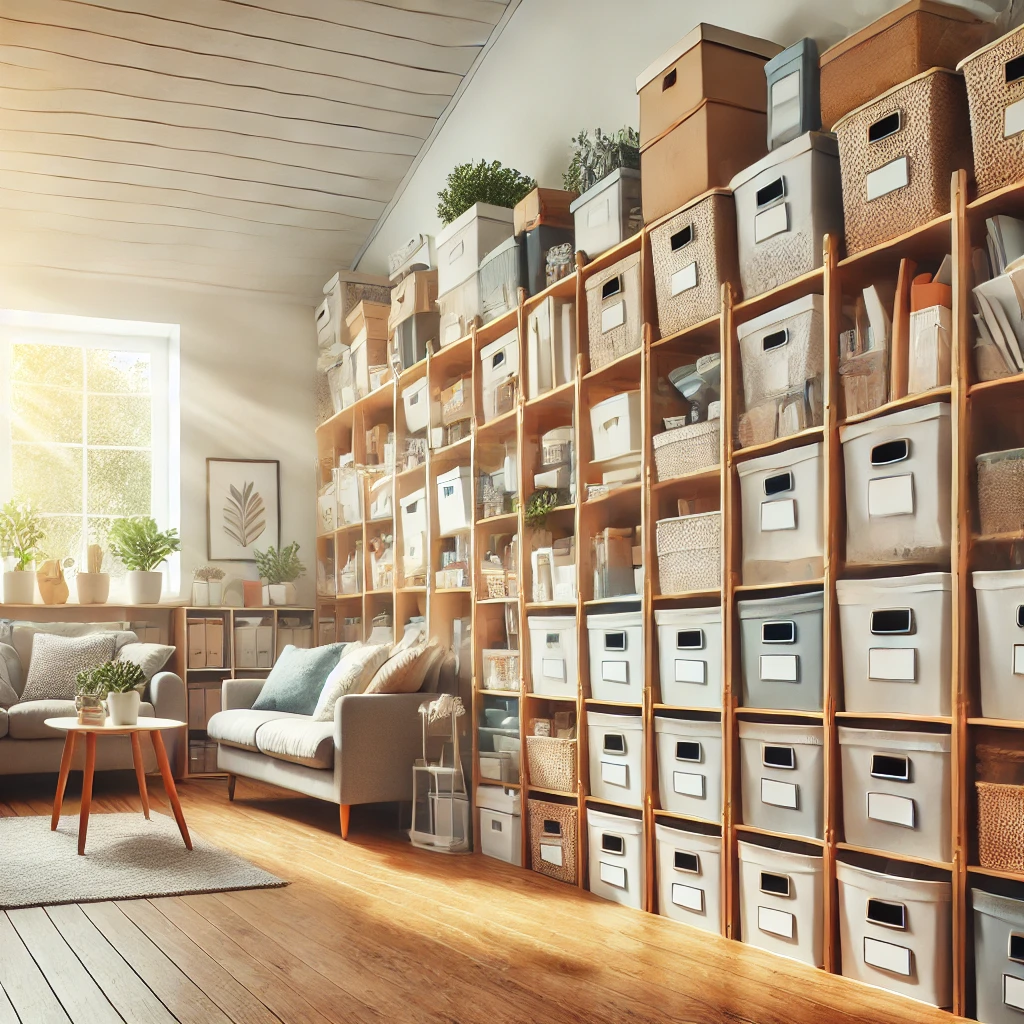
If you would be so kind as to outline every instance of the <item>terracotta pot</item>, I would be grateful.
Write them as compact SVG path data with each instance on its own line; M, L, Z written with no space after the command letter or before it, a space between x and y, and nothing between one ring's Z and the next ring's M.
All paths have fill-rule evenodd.
M138 691L134 689L126 692L111 692L107 694L106 701L107 709L111 724L115 726L131 726L137 724L141 699Z
M36 584L35 572L28 570L22 571L12 571L3 573L3 601L8 604L35 604Z
M96 573L86 572L78 572L75 577L75 581L78 603L82 605L89 605L104 604L109 599L110 577L109 573L100 572Z
M134 605L154 605L159 603L162 594L163 576L161 572L130 570L126 574L129 604Z

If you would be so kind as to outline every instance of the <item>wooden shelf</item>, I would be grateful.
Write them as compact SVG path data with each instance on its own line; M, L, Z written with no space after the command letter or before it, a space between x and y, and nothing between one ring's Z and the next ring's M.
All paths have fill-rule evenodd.
M637 379L636 383L639 388L639 377L641 366L642 349L638 348L596 369L592 369L584 375L583 381L587 384L611 380L621 376L632 376L635 372Z
M721 317L719 313L714 315L669 335L662 337L651 343L651 350L655 351L661 348L673 346L677 343L690 341L707 337L709 340L713 337L715 341L719 340Z
M1024 873L1011 872L995 869L985 868L975 865L968 865L967 870L970 873L981 875L986 877L1024 883Z
M753 826L738 823L734 825L735 832L763 836L780 838L823 848L825 844L821 839L765 829Z
M771 709L739 706L734 709L734 713L741 716L749 715L803 718L813 720L822 720L824 716L824 711L810 711L790 709Z
M922 865L945 871L952 871L953 865L950 863L912 856L891 851L884 851L858 846L844 842L836 842L837 850L869 855L886 860L894 860L912 864Z
M823 426L809 427L802 431L766 442L736 449L733 454L732 463L736 463L815 443L822 440L824 435Z
M978 717L967 718L967 725L989 728L996 728L1014 730L1024 730L1024 721L1019 721Z
M475 525L479 527L488 527L504 525L518 525L518 512L509 512L490 517L477 519Z
M721 829L721 822L714 820L653 807L652 810L654 815L678 821L694 823L707 826L715 826Z
M656 602L663 602L697 598L720 597L721 593L720 587L670 594L652 594L652 600Z
M539 396L524 403L524 409L530 413L553 406L573 408L575 400L575 381L573 380L550 390Z
M824 267L819 267L794 279L768 291L736 303L733 309L733 316L737 324L751 320L764 313L775 309L805 295L822 292L824 279Z
M478 688L476 692L480 693L481 695L503 697L519 699L522 695L521 689L509 690L497 690Z
M518 411L514 408L486 422L477 422L475 427L478 443L485 439L490 440L492 434L500 434L504 431L511 430L514 434L517 423Z
M969 389L969 397L973 398L977 395L998 394L1005 390L1015 390L1024 385L1024 372L993 380L977 382L971 385Z
M738 594L754 594L767 591L787 591L810 588L822 588L824 584L823 577L809 580L793 582L737 585L733 590Z
M952 214L946 213L923 225L893 238L862 250L839 261L838 266L840 273L852 268L858 268L877 261L880 256L896 257L909 254L917 255L924 251L935 249L937 254L942 247L942 253L948 253L950 245L950 232L952 225Z
M576 799L577 793L570 793L552 789L548 789L529 784L528 791L532 793L537 793L545 795L570 799Z
M893 400L867 412L848 417L840 422L840 426L850 425L867 421L902 410L950 400L951 390L947 385Z
M720 481L720 466L716 466L709 468L651 483L651 491L656 494L666 490Z
M880 713L874 712L870 713L837 711L835 717L841 719L854 719L901 722L906 723L939 724L952 725L952 716L929 716L898 713Z
M577 702L577 697L559 696L539 694L528 691L523 694L525 698L541 701L569 702L575 705Z

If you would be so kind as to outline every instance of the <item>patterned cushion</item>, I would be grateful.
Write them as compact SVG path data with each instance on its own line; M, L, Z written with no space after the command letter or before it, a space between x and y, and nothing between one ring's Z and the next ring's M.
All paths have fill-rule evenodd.
M0 628L0 643L9 643L16 651L21 663L23 683L30 664L33 648L34 637L40 633L59 635L65 637L82 637L99 633L115 636L115 655L125 643L138 641L137 635L129 630L129 622L84 623L78 622L51 622L43 623L19 620L4 620L9 624L6 629Z
M371 694L413 693L419 690L436 657L441 657L441 646L435 641L423 644L419 644L401 651L388 659L376 674L364 692Z
M22 701L53 699L74 699L76 688L76 678L79 672L94 668L113 659L115 648L115 637L111 632L75 637L68 637L44 633L34 634L31 661L22 696Z
M336 703L342 696L362 693L388 658L391 648L390 643L350 645L341 660L326 681L312 718L318 722L334 722Z

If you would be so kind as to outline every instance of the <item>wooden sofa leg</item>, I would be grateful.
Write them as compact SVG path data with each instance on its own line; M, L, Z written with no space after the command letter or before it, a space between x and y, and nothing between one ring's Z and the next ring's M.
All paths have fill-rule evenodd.
M349 830L350 812L350 805L340 804L340 830L342 839L347 839Z
M235 796L236 776L233 774L229 774L228 779L228 797L229 801L234 801Z

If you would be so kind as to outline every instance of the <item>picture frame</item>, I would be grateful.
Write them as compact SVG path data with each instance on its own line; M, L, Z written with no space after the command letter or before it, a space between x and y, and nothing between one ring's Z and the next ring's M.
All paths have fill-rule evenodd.
M280 464L278 460L207 457L207 556L210 561L254 561L254 548L280 547Z

